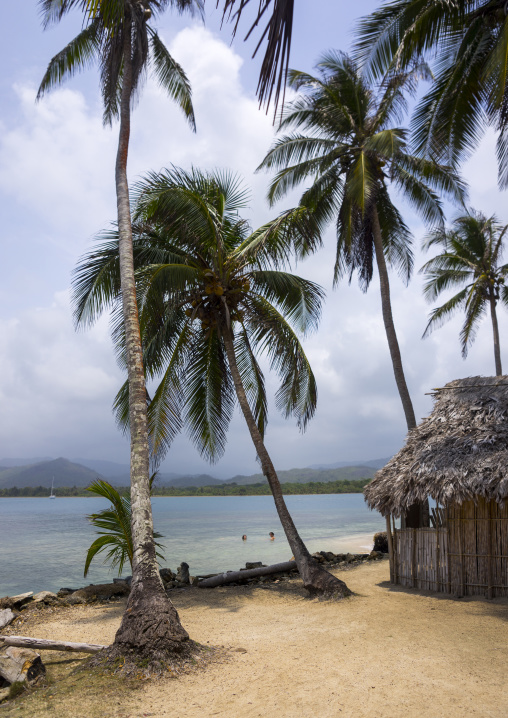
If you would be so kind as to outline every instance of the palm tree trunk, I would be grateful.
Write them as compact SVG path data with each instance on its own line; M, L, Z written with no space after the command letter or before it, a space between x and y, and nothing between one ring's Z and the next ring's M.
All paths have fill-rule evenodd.
M262 470L268 481L274 500L277 512L296 562L301 577L305 588L313 595L341 598L352 594L346 585L327 571L312 557L298 533L291 516L286 505L279 480L249 405L236 360L232 333L229 327L223 327L222 332L230 369L233 379L238 400L258 456L261 462Z
M377 208L373 209L373 234L376 258L380 281L382 313L396 382L405 415L408 430L416 427L416 421L412 403L406 383L399 346L394 324L391 305L389 279L383 248L382 237Z
M130 108L132 89L132 44L130 24L127 18L124 33L124 61L119 140L116 164L116 182L119 242L120 271L129 386L129 412L131 447L130 457L132 529L133 547L133 579L127 607L115 638L115 648L122 653L128 652L155 658L173 649L179 650L183 642L189 638L179 619L178 614L165 592L159 573L155 550L149 480L149 455L146 393L134 271L131 219L127 175L127 161L130 132Z
M376 258L380 281L382 313L396 382L405 415L408 430L416 428L416 418L404 374L400 350L394 324L391 305L389 279L383 248L382 236L377 208L373 209L373 234ZM428 500L411 506L402 517L402 527L417 528L430 525Z
M502 376L502 369L500 349L500 344L498 323L497 318L496 305L496 301L495 297L491 294L489 298L490 302L491 316L493 329L494 347L494 351L496 372L496 376Z

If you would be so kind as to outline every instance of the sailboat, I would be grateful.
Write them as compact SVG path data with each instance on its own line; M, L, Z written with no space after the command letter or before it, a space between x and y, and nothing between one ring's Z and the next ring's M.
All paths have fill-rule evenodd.
M51 495L50 493L49 499L55 499L56 497L53 492L54 484L54 478L53 476L51 490Z

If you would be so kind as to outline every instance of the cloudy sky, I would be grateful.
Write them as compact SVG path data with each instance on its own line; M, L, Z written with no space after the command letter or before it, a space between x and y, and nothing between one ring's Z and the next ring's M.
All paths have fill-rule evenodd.
M80 29L79 17L69 17L59 26L42 32L35 0L19 0L3 8L3 28L9 28L0 47L0 204L2 220L2 265L0 295L0 457L77 456L128 462L128 441L117 432L111 413L111 401L124 379L113 357L106 318L91 331L75 333L68 299L71 273L78 258L90 247L95 234L115 218L114 165L118 127L103 129L95 69L83 74L35 104L35 92L48 62ZM332 291L331 282L335 239L330 229L324 251L297 267L300 274L324 285L328 297L319 331L304 342L318 381L319 403L316 417L303 437L292 422L282 420L272 407L267 442L276 466L282 469L346 460L364 460L390 455L399 449L405 437L405 422L393 377L381 316L377 278L365 295L354 284ZM194 136L176 109L152 83L147 84L133 118L129 180L172 163L186 167L230 167L242 175L254 192L247 215L255 227L275 215L264 200L269 177L253 173L274 138L271 118L258 109L255 92L259 59L251 60L253 46L238 39L231 45L229 27L220 30L220 17L209 0L207 23L166 13L158 22L159 32L191 79L198 129ZM408 288L392 277L393 306L406 374L418 418L430 412L429 390L458 377L494 373L490 324L486 320L466 361L462 361L458 340L460 317L421 341L429 308L421 297L422 278L416 274ZM378 4L369 0L359 3L299 0L296 4L296 28L291 66L310 71L321 52L330 48L348 49L357 12L366 13ZM210 470L184 436L176 441L162 469L186 473L209 472L219 477L257 471L254 451L239 415L230 429L229 447L223 460ZM463 170L470 185L471 205L508 222L506 203L497 189L493 136L488 136ZM402 206L418 245L426 230L418 219ZM508 319L501 309L500 324L502 348L508 340ZM416 268L425 260L417 251ZM283 204L295 203L295 195Z

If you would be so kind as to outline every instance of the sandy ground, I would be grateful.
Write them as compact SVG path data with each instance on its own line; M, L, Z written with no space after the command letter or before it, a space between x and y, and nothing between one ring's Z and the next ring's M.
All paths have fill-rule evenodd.
M182 621L195 640L228 648L228 660L180 678L121 685L116 678L101 688L85 677L70 690L65 680L55 682L52 688L0 707L0 716L92 718L100 716L131 718L145 716L183 718L217 716L225 718L248 718L268 715L280 718L379 718L508 717L508 684L506 677L508 650L508 600L454 599L389 586L387 560L338 573L357 595L336 604L307 599L299 581L254 588L192 589L172 592ZM119 606L80 606L55 613L42 612L35 625L18 626L15 632L46 638L105 643L112 640L123 608ZM56 667L69 671L77 663L66 654L48 652L44 654L49 676Z

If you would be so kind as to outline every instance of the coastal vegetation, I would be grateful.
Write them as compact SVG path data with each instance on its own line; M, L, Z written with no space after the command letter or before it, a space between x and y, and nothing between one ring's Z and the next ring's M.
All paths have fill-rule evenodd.
M503 285L508 265L498 266L505 230L495 219L473 212L456 220L451 231L445 230L444 198L464 207L466 192L458 171L489 126L497 133L498 185L508 188L508 27L506 3L487 0L423 3L419 0L392 0L359 22L353 54L332 50L321 57L316 75L288 69L295 0L263 0L254 11L248 35L260 31L266 48L257 91L260 102L280 108L287 82L296 95L282 110L278 138L258 168L277 171L267 195L272 205L304 183L300 204L253 231L240 215L248 195L232 172L173 168L145 176L130 196L127 175L131 111L148 69L195 130L190 83L148 21L168 8L201 14L205 0L38 0L44 27L60 21L70 10L79 9L83 20L82 32L51 60L38 92L38 100L64 80L94 63L99 66L105 125L120 121L115 177L117 213L116 227L82 260L74 279L77 326L92 325L103 311L112 310L113 341L127 379L114 401L118 422L130 436L130 500L117 489L96 488L115 508L89 517L105 533L91 546L85 573L94 555L109 548L112 560L132 562L133 578L127 609L108 656L115 659L128 655L151 662L189 655L195 649L159 577L151 507L150 461L156 466L183 428L202 456L213 462L223 454L234 409L240 407L268 484L154 488L154 496L224 496L272 494L305 587L313 596L344 597L352 592L311 557L289 514L283 495L294 493L340 493L360 490L370 479L282 484L265 446L268 401L260 356L280 377L275 406L304 430L316 411L317 384L299 337L318 325L324 293L317 284L287 271L290 263L318 251L325 226L333 221L338 235L334 282L356 276L366 292L376 270L380 281L382 316L394 374L408 429L415 430L416 418L405 375L393 317L388 269L392 268L408 283L413 270L412 233L393 199L394 191L433 229L427 244L444 250L422 267L427 276L425 295L432 300L457 285L462 290L431 313L426 335L457 309L466 310L460 343L465 357L483 313L491 307L496 374L503 374L496 305L508 298ZM236 32L250 0L226 0L218 4ZM421 79L431 83L407 125L403 125ZM41 490L26 487L1 489L0 496L26 496ZM419 495L417 504L405 507L403 522L415 506L421 514L427 499ZM81 488L72 487L61 491L61 495L80 495Z
M236 402L240 407L276 505L276 509L305 587L313 595L350 595L346 585L319 565L311 556L301 538L287 508L275 469L263 440L268 418L264 374L257 358L262 353L281 382L275 397L276 406L286 418L293 416L302 431L315 413L317 390L314 375L296 332L303 335L316 327L320 316L323 293L319 285L278 268L294 254L304 258L320 244L320 221L304 207L288 210L254 231L240 215L250 196L238 178L227 172L185 171L174 167L149 176L136 185L134 257L144 365L147 378L158 383L148 402L149 439L155 456L164 454L183 427L203 457L214 462L225 450L228 429ZM121 299L118 269L119 243L115 233L82 259L76 271L74 296L77 322L93 322L107 309L117 310ZM114 401L118 419L123 426L129 426L129 390L126 383ZM114 339L120 357L125 352L124 332L115 332Z
M505 305L508 301L508 294L505 282L508 275L508 264L500 264L506 232L508 225L502 226L494 216L489 218L472 210L467 214L455 218L451 229L439 228L429 235L425 244L426 248L436 247L444 250L424 265L420 271L425 275L424 295L428 301L435 300L440 294L452 288L462 287L459 292L446 301L442 306L433 310L423 336L427 336L460 309L465 313L465 319L460 334L460 340L463 358L467 357L468 349L475 339L479 323L488 309L491 315L496 376L502 376L502 368L499 331L497 315L497 304L501 300Z
M500 188L505 189L508 185L508 116L507 111L508 81L507 24L506 3L489 0L454 0L443 2L423 3L419 0L396 0L381 3L379 8L361 20L356 30L356 54L367 76L378 82L390 71L405 71L424 57L432 61L433 79L430 88L414 110L410 126L415 152L434 161L443 160L455 166L467 159L476 148L487 127L493 128L497 134L498 179Z
M377 267L380 283L382 314L396 383L409 429L416 427L416 419L405 376L392 312L388 266L394 268L405 282L409 282L413 270L412 235L391 196L396 192L430 225L442 225L444 217L441 195L460 203L464 196L464 186L458 175L450 167L411 155L407 130L399 124L407 107L405 94L414 95L418 79L430 77L426 65L419 65L410 71L388 74L379 88L368 83L353 59L341 52L329 52L319 60L317 77L294 69L289 72L288 84L299 95L284 108L278 131L283 134L277 139L258 169L278 170L267 193L271 205L307 180L310 184L300 198L301 205L310 208L322 222L335 222L337 241L334 283L357 274L362 291L367 291L372 280L374 262Z
M230 484L208 486L188 487L155 486L152 490L152 496L241 496L270 495L271 491L267 483L258 483L242 485ZM290 483L281 482L281 490L284 495L334 494L355 493L362 493L365 486L370 482L370 478L356 480L343 480L324 482ZM41 486L19 488L15 487L0 489L0 498L17 497L47 497L48 489ZM79 487L59 487L58 495L62 497L89 497L88 489ZM114 487L121 494L128 490L128 487Z
M109 563L113 569L118 567L118 575L121 575L124 566L127 561L132 571L134 548L131 523L132 514L129 488L118 490L106 481L96 480L86 489L88 493L108 500L111 504L108 508L86 516L90 522L98 531L99 537L91 545L87 553L84 570L84 574L86 578L92 560L101 552L108 551L103 563ZM161 534L154 532L154 539L161 538ZM163 559L162 554L156 550L156 557ZM156 548L161 548L160 544L155 541Z

